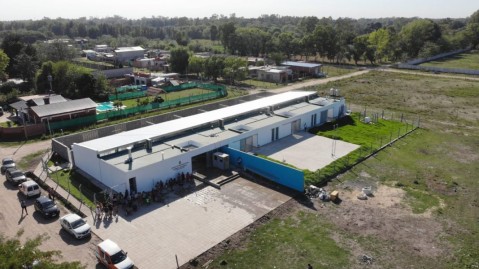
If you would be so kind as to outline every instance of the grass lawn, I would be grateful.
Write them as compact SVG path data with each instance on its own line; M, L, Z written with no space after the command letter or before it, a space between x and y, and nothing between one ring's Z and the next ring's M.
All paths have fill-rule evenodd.
M0 122L0 127L8 128L11 127L17 127L19 126L16 122L10 121L6 122ZM8 123L10 123L10 127L9 125Z
M385 234L364 233L360 228L355 233L335 226L334 219L322 219L328 232L318 236L311 242L298 240L315 226L314 222L306 221L307 225L288 220L275 218L254 232L244 244L214 260L215 268L274 268L305 268L305 261L313 260L323 268L363 268L368 267L357 263L357 249L364 253L373 253L376 258L372 266L377 268L479 268L479 228L477 224L479 213L479 187L476 176L479 172L479 111L479 82L456 79L372 71L364 75L318 86L318 91L325 91L332 87L339 88L353 111L373 110L406 115L408 119L421 117L421 128L353 168L328 184L327 188L331 189L343 184L366 181L404 190L405 194L400 207L410 208L411 215L397 216L397 222L407 223L418 239L411 243L393 240ZM321 266L331 262L333 258L311 251L310 244L319 245L333 237L337 243L352 238L355 244L340 246L352 262L348 264ZM435 257L414 250L414 244L425 240L422 235L427 226L422 226L420 221L429 219L442 229L435 236L445 250ZM372 134L369 138L366 132L354 131L354 125L341 127L336 131L320 131L325 135L336 133L346 140L366 146L375 140ZM291 234L298 234L298 238L283 236L284 231L277 232L281 226L288 227ZM290 264L291 257L302 259L294 264ZM386 131L376 130L378 135L388 136ZM293 212L290 219L301 219ZM228 265L218 265L223 260L227 260ZM355 227L357 219L352 221L350 227ZM318 214L331 208L318 209ZM303 253L297 253L295 249L305 249ZM380 226L381 220L375 222ZM377 126L363 126L373 128Z
M72 196L76 197L79 201L83 201L85 204L91 208L94 208L94 193L100 193L100 190L88 181L78 174L73 171L67 170L62 171L58 171L50 174L50 178L61 186L66 190L69 191Z
M316 215L309 213L300 212L296 215L285 219L275 219L266 224L254 232L244 249L237 249L225 254L217 259L213 264L213 268L223 268L248 269L253 268L304 269L308 263L323 266L313 268L350 268L348 257L350 254L347 250L340 248L336 242L331 237L331 225ZM224 259L228 263L225 265L219 265Z
M212 91L199 88L193 88L191 89L190 89L179 91L172 92L164 94L160 94L160 95L165 101L170 100L172 100L187 97L203 94L209 93ZM138 97L133 99L123 100L121 101L125 106L129 107L133 107L137 106L138 102L137 101ZM139 98L140 102L146 99L147 99L151 102L154 98L153 96L149 96L147 97Z
M360 148L343 157L336 160L332 163L321 169L313 172L305 169L305 184L308 185L312 184L319 185L323 184L328 180L360 161L364 157L400 136L413 129L413 126L402 123L398 121L394 121L379 119L377 123L371 123L367 124L361 121L361 117L360 113L353 113L351 116L347 116L337 121L325 124L321 126L310 129L309 132L330 138L341 140L362 146Z
M38 151L28 155L16 162L17 167L25 171L33 169L40 161L42 156L44 155L46 151Z
M341 68L336 66L327 65L323 65L322 70L323 72L327 74L327 77L332 77L345 75L351 73L358 71L358 68L354 68L348 67Z
M259 88L268 89L274 89L285 86L283 84L279 84L270 82L263 81L251 79L249 79L241 81L241 83Z
M429 66L447 68L470 69L474 69L479 70L479 51L471 51L473 52L464 53L445 58L440 60L434 61L429 62L421 64L421 66Z

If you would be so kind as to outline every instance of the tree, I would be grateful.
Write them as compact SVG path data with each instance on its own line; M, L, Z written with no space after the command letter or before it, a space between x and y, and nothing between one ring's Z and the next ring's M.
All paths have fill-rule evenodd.
M76 52L74 48L69 46L65 43L56 41L58 42L46 43L41 43L36 46L39 56L39 57L42 62L47 61L55 61L53 62L62 61L69 61L76 57Z
M225 51L229 50L232 42L231 43L231 38L234 34L236 30L236 27L234 22L230 22L220 25L219 29L220 35L220 40L222 43L225 49Z
M224 57L214 56L213 56L206 59L204 65L204 72L206 77L210 77L211 78L216 82L217 82L217 78L221 76L224 68L224 61L225 61Z
M474 12L470 17L468 23L479 23L479 10L478 10Z
M360 61L366 52L368 45L368 35L364 35L360 36L357 36L353 41L353 43L351 51L352 57L355 62L356 66L358 63L358 61Z
M189 58L188 66L189 70L189 72L192 72L197 74L197 77L199 77L200 71L201 73L204 69L204 65L205 61L203 58L195 56L193 56Z
M31 82L35 78L35 74L38 68L37 63L33 57L25 53L22 53L16 57L16 62L15 69L18 70L18 74L20 78L21 78L25 81L27 81Z
M188 67L188 63L190 55L189 51L185 48L183 47L179 47L172 50L171 49L170 56L170 63L173 71L179 73L186 73Z
M219 31L217 26L215 25L211 25L210 28L210 40L214 41L218 39L218 37Z
M4 81L6 80L6 76L5 72L6 68L8 65L10 59L9 58L5 52L1 49L0 50L0 81Z
M49 238L45 235L40 235L32 239L27 239L25 243L22 244L20 240L24 232L22 229L12 238L6 238L0 234L0 268L30 268L34 262L39 262L39 268L60 269L77 269L86 268L79 262L68 262L56 263L54 260L61 255L60 251L40 251L39 246Z
M15 68L16 62L16 58L21 52L24 47L24 45L20 38L20 36L16 34L10 33L5 36L2 42L1 47L6 55L8 56L10 60L6 68L6 72L11 76L9 77L17 77L18 73L16 69Z
M36 81L38 92L47 92L50 88L48 78L50 74L53 79L52 83L53 90L58 93L70 98L74 98L97 97L107 91L108 85L106 79L100 75L97 79L92 75L90 70L84 67L80 66L64 61L54 63L52 62L47 62L43 64L40 71L37 75Z
M235 78L237 80L241 80L246 78L247 66L247 61L244 59L240 57L226 57L224 60L224 64L223 75L224 77L229 79L231 84L234 85Z
M279 66L284 60L284 57L282 53L278 52L275 52L271 53L269 57L275 62L275 64Z
M383 28L381 28L369 34L368 40L369 44L373 46L375 49L376 55L376 59L378 59L381 61L386 54L390 46L390 35L388 30Z
M319 19L317 17L313 16L308 16L310 17L303 17L300 22L300 27L303 31L305 34L312 33L315 29L318 23L319 23Z
M465 33L466 39L472 48L476 48L479 44L479 23L469 23L466 28Z
M419 52L424 45L428 41L433 42L437 42L441 37L441 31L439 26L434 22L430 20L424 19L419 19L411 22L405 25L400 31L399 36L403 51L407 53L409 57L417 57Z

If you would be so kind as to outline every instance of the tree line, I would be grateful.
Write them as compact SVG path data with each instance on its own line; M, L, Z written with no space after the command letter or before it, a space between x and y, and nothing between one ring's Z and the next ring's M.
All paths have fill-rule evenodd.
M187 46L192 40L207 39L213 41L220 41L226 52L236 55L261 55L275 53L280 53L284 56L295 55L311 56L316 54L331 61L340 62L346 60L350 61L360 58L369 62L402 60L409 58L428 56L435 53L471 46L476 47L479 42L479 27L478 23L479 11L475 11L470 17L462 19L440 19L436 20L413 18L358 19L340 18L335 20L331 18L301 17L266 15L256 18L248 18L236 17L234 13L228 17L221 15L213 15L209 18L163 17L155 17L132 20L117 16L106 18L52 19L0 22L0 38L13 31L22 35L23 42L31 44L36 41L62 37L77 38L104 39L115 45L121 46L132 45L147 45L149 41L154 39L175 41L176 45Z
M262 56L277 62L297 56L304 60L317 60L338 63L373 64L386 62L390 63L418 57L428 57L442 52L470 47L475 49L479 43L479 10L469 17L461 19L445 19L395 18L367 19L300 17L272 15L266 15L256 18L216 15L206 18L193 18L179 17L175 18L155 17L133 20L116 16L108 18L50 19L0 22L0 79L4 80L8 77L20 77L28 83L19 91L27 91L34 89L39 92L44 91L45 80L41 70L63 61L68 62L78 55L78 50L58 39L65 38L90 39L86 42L78 45L82 49L90 48L97 44L106 44L111 47L140 45L152 49L169 49L185 48L193 52L209 51L215 54L226 54L236 56ZM219 76L226 76L232 79L243 76L238 59L228 60L223 57L216 57L211 60L191 59L182 52L176 56L183 56L182 64L176 64L175 69L184 73L189 65L189 71L198 70L198 66L202 66L201 75L215 79ZM97 96L106 90L103 82L97 82L92 76L88 81L84 75L84 69L71 67L69 73L76 72L74 83L66 84L55 89L70 97ZM81 82L98 87L83 93L86 88ZM10 86L0 90L4 94L8 94ZM77 85L80 89L72 90L73 85ZM218 70L212 71L212 66ZM45 42L52 39L57 41Z

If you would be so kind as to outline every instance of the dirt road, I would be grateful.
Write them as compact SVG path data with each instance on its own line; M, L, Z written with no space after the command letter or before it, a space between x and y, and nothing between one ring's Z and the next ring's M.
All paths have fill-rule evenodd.
M265 91L273 93L281 93L289 91L298 90L303 89L301 88L325 84L331 82L340 80L361 75L368 73L371 70L367 69L369 70L364 70L351 73L340 76L333 77L329 77L324 79L315 79L306 81L301 83L297 83L283 87L278 88L274 89L270 89L266 90L267 89L258 88L254 90L249 91L249 94L253 94L261 92L265 92Z
M51 148L51 140L49 139L33 143L22 143L17 146L11 146L7 147L2 145L0 145L0 157L3 158L7 157L11 157L16 161L18 161L24 157L30 154L40 151L45 151L50 148Z

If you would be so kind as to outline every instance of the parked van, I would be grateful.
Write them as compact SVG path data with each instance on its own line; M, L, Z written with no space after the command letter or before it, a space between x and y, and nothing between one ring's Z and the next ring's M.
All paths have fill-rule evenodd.
M28 198L37 196L38 198L41 194L41 191L39 186L35 181L31 180L28 180L20 184L19 185L19 191L25 195Z
M98 244L95 252L98 262L104 265L110 269L130 269L134 268L134 263L120 247L114 242L109 239L107 239L102 242Z

